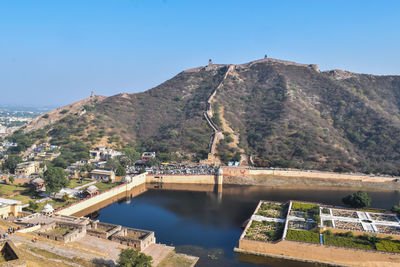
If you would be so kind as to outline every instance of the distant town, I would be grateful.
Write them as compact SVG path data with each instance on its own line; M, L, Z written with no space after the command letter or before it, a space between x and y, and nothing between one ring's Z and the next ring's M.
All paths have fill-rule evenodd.
M39 108L25 107L12 107L0 106L0 137L3 137L8 134L14 131L29 122L34 118L50 110L49 108L45 108L37 107Z

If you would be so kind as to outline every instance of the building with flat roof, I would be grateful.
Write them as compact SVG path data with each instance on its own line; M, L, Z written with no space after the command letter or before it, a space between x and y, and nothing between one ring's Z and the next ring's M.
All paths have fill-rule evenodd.
M99 194L99 189L94 185L92 185L88 187L82 192L84 193L82 193L84 197L91 197Z
M156 153L154 152L144 152L142 155L142 161L146 162L147 160L152 159L156 157Z
M108 160L122 155L122 153L113 149L109 149L105 147L97 147L97 148L90 150L89 153L92 160L93 161L106 161Z
M40 162L36 161L30 161L28 162L19 163L16 168L15 171L15 175L28 176L39 172L40 166Z
M92 171L91 174L92 179L99 180L106 182L113 182L115 179L115 174L113 171L105 170L96 169Z
M31 185L35 188L33 189L37 192L42 192L46 190L44 180L40 178L36 178L32 180L31 181Z
M0 198L0 217L2 218L6 218L10 216L14 216L12 217L18 216L21 211L22 213L22 206L20 201L2 198Z

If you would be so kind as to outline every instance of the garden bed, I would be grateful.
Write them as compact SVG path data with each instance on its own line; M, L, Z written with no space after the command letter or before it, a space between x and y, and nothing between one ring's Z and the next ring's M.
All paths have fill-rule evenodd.
M272 218L282 218L282 219L286 217L287 211L288 206L285 204L278 204L269 202L266 202L262 203L256 214L257 215L259 215Z
M291 229L301 230L305 230L307 231L312 229L316 227L317 225L317 224L313 222L301 221L296 221L292 220L288 222L288 228Z
M278 240L282 238L283 231L284 227L283 223L264 221L261 222L257 221L252 221L252 222L249 228L247 229L246 234L244 238L247 239L261 241L270 242Z
M330 215L331 214L329 209L324 207L324 208L321 209L321 213L324 214Z
M332 209L332 214L333 216L342 217L357 218L355 219L359 218L357 212L355 211L350 211L342 209Z
M376 228L378 229L379 233L387 234L400 235L400 227L393 226L389 226L377 224L375 224Z
M381 221L385 222L383 221L393 222L397 222L397 221L394 215L385 214L381 214L369 213L370 218L376 221Z
M288 240L298 241L310 243L314 243L319 244L320 242L320 240L319 233L312 232L310 231L296 230L292 229L288 229L287 231L286 238Z
M306 203L293 202L291 208L290 215L307 220L310 219L314 220L317 224L320 222L320 208L318 205Z
M344 221L335 220L335 228L340 229L342 229L352 231L364 231L364 228L363 228L361 223L356 222L352 222Z

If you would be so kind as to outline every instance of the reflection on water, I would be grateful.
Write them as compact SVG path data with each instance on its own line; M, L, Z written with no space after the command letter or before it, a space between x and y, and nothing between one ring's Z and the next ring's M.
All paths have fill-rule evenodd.
M253 266L257 265L278 266L289 266L294 263L284 261L246 255L238 255L232 251L237 244L242 231L241 226L252 214L259 200L270 200L277 201L298 200L312 201L340 205L342 198L354 191L341 189L336 190L320 189L316 190L304 189L285 189L251 186L242 186L224 185L222 189L215 186L177 185L163 185L163 189L153 189L154 185L147 187L147 190L131 199L129 192L123 199L99 210L94 214L100 221L155 231L157 242L175 246L177 251L201 257L197 266ZM400 197L398 193L394 192L370 192L373 207L390 209L394 204L398 204Z

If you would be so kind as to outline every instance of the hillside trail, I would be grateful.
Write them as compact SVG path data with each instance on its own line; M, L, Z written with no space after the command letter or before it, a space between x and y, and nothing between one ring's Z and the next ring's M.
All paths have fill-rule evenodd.
M214 132L211 138L209 147L210 149L207 162L212 163L220 163L220 161L216 155L217 151L217 145L220 140L224 139L224 135L223 132L230 132L234 140L233 144L229 145L234 147L238 147L239 142L239 138L229 126L228 123L223 116L224 109L222 106L221 116L221 120L222 124L221 129L213 122L212 118L214 114L212 104L216 95L218 90L222 88L224 82L230 73L233 75L234 68L235 70L235 65L230 65L228 68L221 81L210 96L207 101L207 109L203 113L208 125L212 128Z

